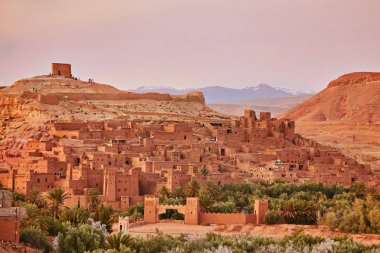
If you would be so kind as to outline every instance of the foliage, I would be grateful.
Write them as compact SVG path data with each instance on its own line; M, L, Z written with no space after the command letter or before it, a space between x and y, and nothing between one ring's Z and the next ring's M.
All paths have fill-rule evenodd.
M20 242L30 244L31 247L39 249L43 251L44 252L50 252L54 249L53 248L51 244L48 240L45 234L40 229L32 227L28 227L20 230Z
M113 217L114 212L113 208L110 206L106 206L108 205L101 204L97 209L93 216L93 219L100 222L106 226L108 232L111 232L112 228L112 225L115 219L114 215Z
M122 212L120 212L116 215L118 216L122 216L123 217L128 216L131 223L138 221L143 220L144 214L144 203L139 203L135 205Z
M26 197L26 201L37 206L40 209L45 208L47 207L47 203L46 199L43 198L41 191L37 190L38 189L33 189Z
M47 197L49 201L55 218L58 218L58 213L61 206L63 206L65 200L69 198L69 194L64 191L63 189L59 188L55 188L49 192L48 193Z
M282 207L282 211L286 222L292 224L315 224L317 219L316 212L317 211L316 207L313 203L313 202L303 200L295 199L290 199L290 200L283 203Z
M90 213L85 209L80 207L76 207L72 208L67 208L63 210L60 214L60 220L63 222L68 222L72 225L76 226L80 224L86 223L89 217L90 217Z
M122 245L127 246L131 243L132 240L130 236L124 235L120 232L119 233L110 235L106 238L106 249L112 249L118 251L116 252L120 252L121 250Z
M59 233L58 238L58 252L61 253L71 252L74 253L79 253L96 250L100 248L104 248L105 244L105 235L102 230L98 228L94 228L94 227L88 224L81 224L81 225L74 227L70 225L66 225L65 232Z
M276 210L271 210L269 211L265 214L264 219L265 224L278 224L280 222L281 216L280 211Z
M92 212L96 211L97 207L100 205L101 201L99 193L97 189L90 189L86 194L86 206L89 211Z
M198 167L198 172L205 177L209 175L210 174L208 169L205 167L200 167L199 169Z
M199 193L200 186L198 182L195 180L193 180L191 181L187 184L185 188L185 192L187 197L197 197Z

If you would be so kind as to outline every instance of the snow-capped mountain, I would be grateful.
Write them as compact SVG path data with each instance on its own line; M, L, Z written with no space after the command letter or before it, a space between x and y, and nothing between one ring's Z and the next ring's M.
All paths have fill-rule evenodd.
M308 95L316 93L314 92L305 92L297 90L293 90L281 88L273 87L267 84L260 84L256 86L251 86L244 88L230 88L218 86L209 86L201 88L193 89L178 89L168 86L142 86L128 91L133 92L141 93L148 92L154 92L174 94L182 94L194 91L199 91L203 92L207 103L220 103L236 101L252 99L260 99L271 98L288 97L302 95Z

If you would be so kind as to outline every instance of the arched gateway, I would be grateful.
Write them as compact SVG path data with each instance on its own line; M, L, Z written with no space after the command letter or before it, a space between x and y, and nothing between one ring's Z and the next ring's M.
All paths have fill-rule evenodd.
M184 224L194 225L198 225L200 222L200 215L199 198L186 198L186 205L160 205L158 197L152 196L145 196L144 205L144 221L148 223L157 223L159 220L159 215L165 213L168 209L176 210L185 216Z

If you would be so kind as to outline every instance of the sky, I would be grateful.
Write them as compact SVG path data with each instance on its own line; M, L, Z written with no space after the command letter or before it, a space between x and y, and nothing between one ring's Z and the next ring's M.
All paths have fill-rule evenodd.
M92 78L97 82L111 84L123 90L144 86L171 86L177 88L196 88L213 85L241 88L265 83L279 87L304 90L320 90L327 86L328 82L346 73L360 71L380 71L380 0L148 0L0 0L0 85L8 85L19 79L49 73L51 62L72 63L72 73L83 80Z

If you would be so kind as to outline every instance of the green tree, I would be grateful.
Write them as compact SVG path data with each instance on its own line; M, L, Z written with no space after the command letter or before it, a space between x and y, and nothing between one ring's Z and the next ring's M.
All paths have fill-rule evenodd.
M122 234L120 231L119 233L110 235L106 238L106 249L113 249L118 251L118 253L121 249L121 247L122 245L129 246L129 245L132 240L132 238L128 235L129 236Z
M322 220L322 224L327 226L331 230L335 230L339 225L339 221L335 213L336 212L330 211L325 214Z
M158 192L160 200L165 200L163 199L171 198L171 196L172 196L170 191L168 187L164 185L164 186L160 188L159 192Z
M199 169L198 167L198 172L205 177L209 175L210 174L208 169L205 167L200 167Z
M70 225L67 226L64 232L58 234L58 253L65 253L69 252L74 253L82 253L88 251L93 251L99 249L104 249L105 243L105 236L102 230L98 228L95 228L88 224L82 224L74 227Z
M219 187L211 182L212 181L206 180L203 184L201 188L202 189L208 193L212 198L212 199L216 200L219 196L217 195L221 192L219 192Z
M279 211L277 210L271 210L269 211L265 214L264 219L265 224L278 224L280 222L281 216Z
M195 180L192 180L186 185L185 190L186 196L191 197L197 197L199 193L200 187L199 183Z
M178 187L180 188L177 188L173 191L172 196L174 198L179 198L184 199L185 197L185 193L182 187Z
M112 230L112 225L115 219L113 215L114 213L113 207L102 204L97 208L97 209L95 213L94 214L94 220L99 221L106 226L108 232L111 232Z
M85 209L80 207L76 207L72 208L68 208L63 210L62 211L60 214L60 220L63 222L68 222L75 226L86 223L90 217L90 213Z
M69 194L64 191L63 189L59 188L54 188L54 189L49 192L48 191L47 197L49 201L53 212L53 216L56 218L58 218L58 214L60 207L62 207L64 203L65 200L69 198Z
M44 215L38 207L34 204L24 202L21 206L25 208L27 213L27 217L21 220L21 227L27 228L28 227L32 227L37 228L43 231L47 231L48 229L48 216Z
M369 220L372 231L372 232L376 233L380 233L380 210L379 208L375 208L371 210L370 210L368 214L368 220Z
M43 197L41 191L37 190L39 189L34 189L27 195L26 199L29 203L34 204L39 208L45 208L47 206L47 202L46 201Z
M205 189L201 189L199 192L199 197L200 207L203 212L210 212L214 201L212 197Z
M53 248L51 244L47 238L44 232L37 228L33 227L29 227L21 229L20 234L20 242L24 243L28 243L32 248L40 249L44 252L50 252L54 249Z
M304 201L305 200L290 199L289 201L285 201L283 204L282 209L284 217L286 222L292 224L315 224L317 220L317 211L315 206L312 202Z
M98 207L100 205L101 201L99 193L97 189L90 189L86 194L86 206L90 212L94 212Z

